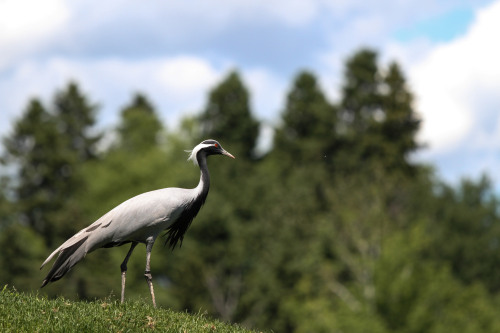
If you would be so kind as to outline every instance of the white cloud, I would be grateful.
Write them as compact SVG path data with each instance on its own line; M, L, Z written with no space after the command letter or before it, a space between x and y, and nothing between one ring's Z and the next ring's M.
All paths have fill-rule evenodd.
M215 70L208 62L196 57L188 56L184 56L162 61L158 66L158 80L165 92L173 96L187 100L191 97L194 92L206 92L207 88L215 84L216 80L219 79L220 73Z
M226 0L225 3L227 4L230 12L239 14L250 19L256 19L263 14L273 19L277 19L289 25L302 25L311 21L318 13L320 5L320 1L287 0L270 1L266 0L249 1L233 0Z
M333 91L330 85L325 85L328 95L335 99L337 99L343 73L343 69L346 59L351 56L353 52L363 47L367 47L379 50L380 60L384 62L396 60L404 65L411 66L432 48L428 40L422 39L403 44L395 40L395 32L399 29L410 26L418 21L429 17L438 16L453 6L454 1L434 1L430 0L408 1L386 0L382 2L369 2L356 0L352 1L325 1L328 22L325 23L329 28L329 47L316 53L316 59L323 82L333 82Z
M4 0L0 2L0 51L0 70L10 64L15 57L19 57L40 47L49 39L50 39L57 30L62 28L68 22L69 14L69 10L65 5L64 0L30 1L32 0Z
M288 83L283 80L283 78L277 76L263 68L257 68L253 69L244 70L243 76L243 80L250 92L251 103L251 107L259 119L268 122L269 124L276 123L276 119L283 108L286 91Z
M65 6L63 1L59 0L48 0L43 2L27 0L4 0L0 2L0 42L2 46L22 40L24 42L31 41L42 36L50 34L57 28L64 23L68 16L68 10Z
M50 101L55 91L61 89L71 80L76 80L81 86L83 91L95 102L102 106L102 110L99 115L101 125L109 126L117 121L118 112L125 104L129 102L133 93L139 91L144 92L152 101L169 126L176 123L185 112L199 111L202 107L206 97L206 93L221 77L226 71L226 67L216 68L201 58L180 56L171 58L163 58L135 61L129 61L120 59L78 60L71 60L60 58L54 58L44 61L26 63L20 66L7 77L0 77L0 108L6 110L13 110L6 116L12 121L26 105L28 97L37 97L46 102ZM2 122L0 130L4 135L6 123ZM17 88L12 91L13 85Z
M176 42L183 41L187 43L193 40L199 40L200 36L207 38L235 27L258 25L264 22L271 22L278 25L299 26L309 23L318 14L320 1L284 0L271 1L263 0L216 0L209 1L205 0L175 1L132 2L125 0L111 0L103 2L84 0L70 2L72 16L79 24L71 29L77 31L94 31L105 27L112 30L117 29L129 30L131 26L137 31L146 31L150 34L160 33ZM161 31L152 31L157 28Z
M496 132L484 126L484 120L495 123L500 118L500 97L497 92L500 85L500 67L497 62L500 57L500 46L496 43L497 33L500 29L500 1L479 11L476 18L465 35L451 42L435 47L422 61L411 68L410 73L410 82L417 95L417 107L424 120L421 136L422 141L427 142L430 146L433 154L437 154L450 151L471 144L481 144L477 138L486 136L493 138ZM491 108L496 109L494 113L490 112Z

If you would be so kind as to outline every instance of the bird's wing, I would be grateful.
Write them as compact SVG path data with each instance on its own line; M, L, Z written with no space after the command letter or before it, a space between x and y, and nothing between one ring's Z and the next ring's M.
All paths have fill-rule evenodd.
M51 253L41 266L41 268L45 265L57 254L79 242L86 238L85 242L81 244L85 250L85 254L101 247L119 245L129 241L145 242L148 237L155 236L169 225L170 221L175 219L179 214L182 209L182 201L178 199L179 196L177 192L183 189L167 188L141 194L126 201L111 210L89 226L81 230L65 242L59 247Z
M182 203L175 194L176 189L172 188L159 190L145 193L126 201L112 210L100 219L92 226L86 229L96 228L90 234L88 248L89 252L98 247L105 246L107 242L118 243L128 241L146 242L146 239L151 236L155 236L162 230L168 226L171 221L176 219L182 209Z

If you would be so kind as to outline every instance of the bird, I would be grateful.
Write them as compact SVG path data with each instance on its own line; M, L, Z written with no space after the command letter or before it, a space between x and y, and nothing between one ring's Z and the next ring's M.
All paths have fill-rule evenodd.
M41 289L49 283L60 279L89 253L100 248L109 248L131 243L129 250L120 266L121 270L121 303L124 302L127 263L135 248L139 243L146 244L146 263L144 276L148 285L154 308L156 304L150 268L150 262L151 252L155 241L163 230L166 237L165 243L173 250L179 242L181 247L185 233L205 202L209 191L210 183L209 171L207 165L207 157L211 155L224 155L234 159L235 157L224 149L217 140L209 139L203 141L190 150L188 159L200 168L200 179L196 188L188 189L172 187L160 189L140 194L123 202L105 214L89 226L81 230L67 240L49 255L40 268L41 269L57 255L56 260L42 283Z

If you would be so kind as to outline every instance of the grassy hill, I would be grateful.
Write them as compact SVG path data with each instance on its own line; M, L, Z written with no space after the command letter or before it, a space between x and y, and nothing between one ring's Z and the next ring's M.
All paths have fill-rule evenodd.
M148 332L152 331L175 332L253 332L239 326L227 324L207 317L202 314L194 315L176 312L168 309L154 309L151 304L138 301L127 302L123 305L115 301L72 302L61 298L51 300L37 295L21 293L5 286L0 292L0 332Z

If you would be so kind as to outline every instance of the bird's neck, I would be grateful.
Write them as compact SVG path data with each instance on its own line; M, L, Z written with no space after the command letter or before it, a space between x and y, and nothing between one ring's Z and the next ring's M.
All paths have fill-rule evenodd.
M210 185L210 177L208 168L207 163L206 156L202 155L201 155L198 162L200 169L201 174L199 183L196 189L197 194L203 197L206 197L208 193Z

